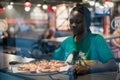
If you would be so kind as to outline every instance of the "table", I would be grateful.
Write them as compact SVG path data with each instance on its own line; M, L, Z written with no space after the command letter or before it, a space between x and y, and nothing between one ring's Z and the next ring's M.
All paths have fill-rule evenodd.
M2 76L0 76L0 80L9 80L13 80L13 77L10 79L11 78L7 79L2 79L1 77L5 78L6 76L7 74L7 76L10 75L14 76L15 80L74 80L72 75L74 74L71 72L60 72L52 74L48 74L44 75L38 74L33 75L29 74L17 73L13 73L12 71L8 71L4 70L4 68L8 67L6 68L10 67L9 62L12 61L27 62L34 60L33 58L27 58L10 54L8 54L0 53L0 69L2 69L0 72L0 75L4 75ZM101 73L96 73L88 74L80 76L79 76L78 80L119 80L118 77L119 79L120 74L116 72L103 72ZM117 79L116 78L117 76ZM20 79L21 78L23 79Z
M15 80L19 80L17 79L22 77L22 80L24 78L26 80L26 78L29 78L35 80L73 80L68 72L64 71L66 72L59 72L47 74L42 75L44 74L33 74L19 73L14 73L11 69L11 65L9 65L9 62L13 61L24 62L29 62L35 60L32 58L28 58L14 55L10 54L0 53L0 64L1 62L0 67L1 71L0 69L0 74L4 76L1 76L0 79L1 80L8 80L8 78L6 79L5 76L6 78L9 74L9 77L11 74L12 78L11 76L12 79L14 76ZM9 80L11 80L10 77Z
M4 68L9 67L9 62L13 61L24 62L29 62L36 59L31 58L28 58L14 55L10 54L2 53L0 53L0 69Z
M120 75L117 75L120 73L114 72L103 72L101 73L94 73L85 75L79 76L77 80L120 80L116 78Z

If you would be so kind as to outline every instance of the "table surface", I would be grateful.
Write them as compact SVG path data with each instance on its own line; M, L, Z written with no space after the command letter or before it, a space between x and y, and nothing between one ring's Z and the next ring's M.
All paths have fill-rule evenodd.
M25 77L35 80L74 80L72 74L72 72L67 73L69 72L59 72L51 74L47 74L43 75L39 74L32 74L18 73L14 73L11 71L7 71L6 74L9 73L13 74L14 76L14 74L17 75L24 77ZM9 62L14 61L25 62L29 62L35 60L32 58L26 58L24 57L23 59L23 57L10 54L0 53L0 68L1 70L5 68L8 67L10 67ZM115 72L105 72L101 73L94 73L85 75L79 76L78 80L81 80L79 79L84 80L116 80L116 75L118 78L117 74L119 73ZM3 80L5 80L4 78ZM1 71L0 72L1 74Z
M10 54L2 53L0 53L0 69L7 67L9 67L9 62L13 61L22 62L29 62L35 60L32 58L28 58L14 55Z
M12 74L13 77L15 75L13 74L25 77L30 78L34 80L70 80L69 77L68 72L67 71L61 72L46 73L42 74L44 73L40 74L42 73L33 73L21 72L15 73L17 72L14 73L13 69L14 71L13 66L15 65L9 65L9 62L14 61L25 63L28 62L36 60L32 58L28 58L24 57L23 59L23 57L10 54L0 53L0 70L1 68L0 73L3 72L2 75L3 73L10 74L8 73Z

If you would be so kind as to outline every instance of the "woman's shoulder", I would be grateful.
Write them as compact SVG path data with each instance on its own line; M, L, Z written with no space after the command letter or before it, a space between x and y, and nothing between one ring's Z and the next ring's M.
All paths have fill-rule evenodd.
M65 39L61 42L63 43L68 43L73 42L73 35L68 36L66 39Z
M73 40L73 35L71 35L67 37L64 41L69 41Z
M91 34L92 38L98 38L96 39L100 38L104 38L103 35L99 34Z
M105 39L103 35L99 34L92 34L91 37L92 41L94 42L98 41L96 42L105 42Z

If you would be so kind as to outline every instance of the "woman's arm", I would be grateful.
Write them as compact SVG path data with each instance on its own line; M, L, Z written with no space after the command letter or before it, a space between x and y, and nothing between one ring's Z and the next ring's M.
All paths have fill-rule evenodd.
M117 71L118 70L118 66L115 61L116 60L112 59L107 62L103 64L104 63L101 63L95 64L89 67L89 72L93 73L92 72L94 73L95 72L102 72L113 71Z
M118 66L115 61L116 60L112 59L110 60L106 63L102 64L103 63L97 63L93 65L88 67L86 66L79 65L75 65L73 66L74 76L78 76L83 74L94 73L106 72L110 72L117 71L118 70Z
M113 71L117 71L118 68L115 60L114 55L110 49L106 41L101 35L97 35L95 38L95 43L96 41L95 46L96 52L98 56L98 60L102 63L101 64L99 63L94 65L90 67L90 71L93 72L98 72Z

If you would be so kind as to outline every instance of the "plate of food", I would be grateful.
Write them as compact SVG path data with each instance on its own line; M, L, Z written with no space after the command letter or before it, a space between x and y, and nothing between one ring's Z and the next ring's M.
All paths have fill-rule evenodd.
M33 74L49 74L63 71L64 71L68 70L63 68L69 68L68 65L70 65L66 62L58 60L49 60L51 61L45 60L39 60L41 61L36 61L28 63L20 64L15 67L16 69L15 73L28 73L26 74L30 73L29 74L35 73Z

